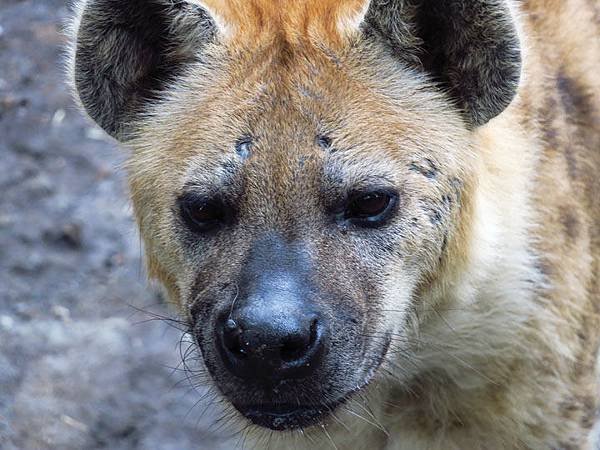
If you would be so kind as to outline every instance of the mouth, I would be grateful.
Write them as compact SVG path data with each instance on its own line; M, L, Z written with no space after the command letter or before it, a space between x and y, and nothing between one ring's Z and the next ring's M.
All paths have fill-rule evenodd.
M307 428L314 425L321 423L339 407L345 403L352 395L368 386L385 358L391 342L391 336L387 336L383 351L375 364L369 371L363 382L339 399L333 402L316 405L305 405L281 403L282 404L268 403L239 406L234 403L234 405L239 412L254 424L266 428L277 431L291 430Z
M256 425L278 431L299 429L304 428L320 423L323 418L327 416L339 406L344 401L340 401L333 404L311 405L271 404L251 405L237 408L246 418Z

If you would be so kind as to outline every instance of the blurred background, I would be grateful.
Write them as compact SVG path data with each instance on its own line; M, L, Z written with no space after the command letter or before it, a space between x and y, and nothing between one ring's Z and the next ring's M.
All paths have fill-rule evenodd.
M119 168L126 154L77 111L65 83L62 28L70 10L68 0L0 0L0 449L202 449L235 448L236 439L226 435L230 428L217 420L222 415L204 396L205 388L191 388L183 372L172 369L180 364L179 344L182 333L165 322L154 320L152 314L173 315L162 305L159 293L147 285L141 258L141 248L129 205L124 174Z

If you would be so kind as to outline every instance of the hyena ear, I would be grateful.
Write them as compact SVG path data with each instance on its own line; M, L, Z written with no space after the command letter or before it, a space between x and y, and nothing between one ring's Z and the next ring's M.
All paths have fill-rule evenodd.
M71 28L72 36L69 66L71 78L82 105L90 116L107 132L118 140L125 141L131 138L135 129L135 122L145 105L157 97L167 82L177 76L188 65L199 58L203 48L214 36L214 24L204 10L181 0L81 0Z
M503 111L515 96L521 73L521 57L520 44L515 22L508 0L372 0L365 24L367 31L383 39L401 59L409 55L416 56L419 65L448 90L464 113L467 121L474 127L483 125Z

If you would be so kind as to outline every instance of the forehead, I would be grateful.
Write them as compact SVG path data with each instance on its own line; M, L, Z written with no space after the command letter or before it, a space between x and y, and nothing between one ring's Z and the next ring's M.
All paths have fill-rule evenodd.
M222 182L232 171L241 168L258 171L262 178L286 180L287 185L298 183L299 174L316 174L316 168L340 175L359 177L394 175L389 163L417 157L417 153L447 147L460 124L451 113L444 98L426 89L424 80L372 50L349 49L334 54L318 49L268 47L252 53L224 51L211 57L215 64L197 66L166 101L160 104L142 135L134 158L146 165L169 171L172 185L177 173L180 186L193 179L205 184ZM236 144L241 141L252 141L251 157L245 162L236 151ZM317 144L322 135L330 139L332 148L327 149Z
M201 4L208 9L219 25L227 42L238 46L255 47L257 42L268 41L274 38L292 43L304 41L314 41L325 42L330 46L343 46L347 34L356 30L366 11L368 0L279 0L275 2L271 0L191 0Z

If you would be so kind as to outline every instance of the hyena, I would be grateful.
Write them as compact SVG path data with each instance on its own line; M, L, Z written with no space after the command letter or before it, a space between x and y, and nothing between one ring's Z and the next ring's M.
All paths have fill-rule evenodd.
M103 129L129 149L128 175L133 205L145 247L149 276L159 280L188 326L215 387L261 448L416 449L592 449L599 406L600 266L600 2L593 0L86 0L79 3L71 29L70 76L82 107Z

